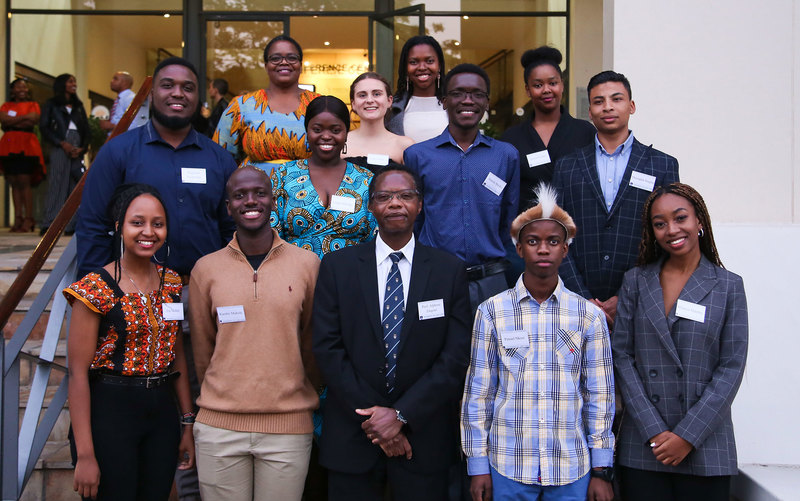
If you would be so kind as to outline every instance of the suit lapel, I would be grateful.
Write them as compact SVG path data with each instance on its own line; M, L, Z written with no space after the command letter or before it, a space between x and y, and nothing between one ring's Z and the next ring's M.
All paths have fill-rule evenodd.
M596 158L596 151L597 146L593 141L590 146L587 147L580 150L583 156L584 170L584 178L589 181L593 193L601 207L606 211L606 206L597 171Z
M358 257L362 264L361 268L363 272L358 274L365 309L366 308L370 326L380 346L383 346L383 336L381 328L381 320L379 316L379 311L381 307L378 303L378 297L377 268L375 252L375 241L359 246Z
M640 285L639 290L648 291L642 297L643 304L647 318L653 326L659 338L669 354L677 364L682 365L670 332L670 326L665 315L665 308L663 298L663 291L660 283L659 274L663 260L659 261L650 265L645 268L640 276L644 283Z
M635 190L640 188L629 186L633 170L646 173L650 170L644 168L645 164L649 158L650 147L645 147L634 138L631 149L631 154L613 204L608 214L612 214L618 209L624 199L627 190Z
M712 289L715 285L717 280L714 265L702 254L701 259L697 269L692 274L680 294L679 299L690 303L699 304ZM678 319L676 314L677 302L676 305L670 312L668 322L670 329Z
M424 296L431 270L430 255L427 249L416 242L412 265L410 287L402 324L400 344L398 348L398 356L400 355L411 333L412 324L416 323L418 319L418 303Z

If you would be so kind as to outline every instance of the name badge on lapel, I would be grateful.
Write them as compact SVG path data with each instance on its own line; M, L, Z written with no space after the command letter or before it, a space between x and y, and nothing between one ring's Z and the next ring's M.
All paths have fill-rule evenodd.
M418 302L418 306L419 320L424 320L444 317L445 315L443 299L435 299L437 300L422 301Z
M501 331L500 333L502 345L506 349L520 348L529 346L528 332L524 330L514 330L512 331Z
M530 168L546 164L551 162L548 150L542 150L537 152L531 153L526 156Z
M650 175L636 171L632 171L630 180L629 185L630 186L650 192L652 192L654 188L656 180L655 176Z
M506 186L507 183L491 172L489 172L486 178L482 184L483 186L496 195L500 196Z
M237 305L233 306L229 306L217 307L218 322L222 324L226 323L243 322L245 321L245 315L243 305Z
M702 323L704 323L706 308L705 306L679 299L678 298L676 308L676 316Z
M171 321L177 321L184 320L183 303L162 303L162 313L164 320Z
M202 168L181 168L182 182L186 184L206 184L206 169Z
M356 199L348 196L332 195L329 208L332 210L354 213L356 205Z

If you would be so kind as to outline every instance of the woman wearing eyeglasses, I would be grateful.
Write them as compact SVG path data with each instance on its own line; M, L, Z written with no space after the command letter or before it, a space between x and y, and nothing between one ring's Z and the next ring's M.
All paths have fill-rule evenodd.
M302 66L302 50L298 42L286 35L278 35L267 44L264 51L264 60L269 82L267 88L237 96L223 113L213 137L216 142L233 154L241 166L252 165L271 174L274 165L307 158L312 154L305 139L304 120L307 106L318 94L300 88L298 84Z

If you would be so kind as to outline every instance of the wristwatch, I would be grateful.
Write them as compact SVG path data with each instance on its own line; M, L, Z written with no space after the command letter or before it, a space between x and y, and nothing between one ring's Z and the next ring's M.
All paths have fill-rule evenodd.
M407 425L408 423L407 419L404 418L401 413L400 410L395 409L396 415L396 419L402 423L403 425Z
M592 478L599 478L606 481L610 483L614 481L615 476L613 467L603 467L598 469L594 468L590 469L590 474Z

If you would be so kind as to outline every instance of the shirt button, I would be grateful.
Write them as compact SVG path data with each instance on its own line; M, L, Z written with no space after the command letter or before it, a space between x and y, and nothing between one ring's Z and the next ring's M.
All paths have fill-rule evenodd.
M539 368L540 370L544 370L545 368L545 364L539 364Z
M612 178L608 178L608 183L611 183L612 182Z
M182 203L183 202L183 198L178 198L178 201Z
M539 421L540 423L544 423L545 422L544 418L540 418Z
M611 258L610 257L609 255L605 255L603 259L606 261L607 261Z

